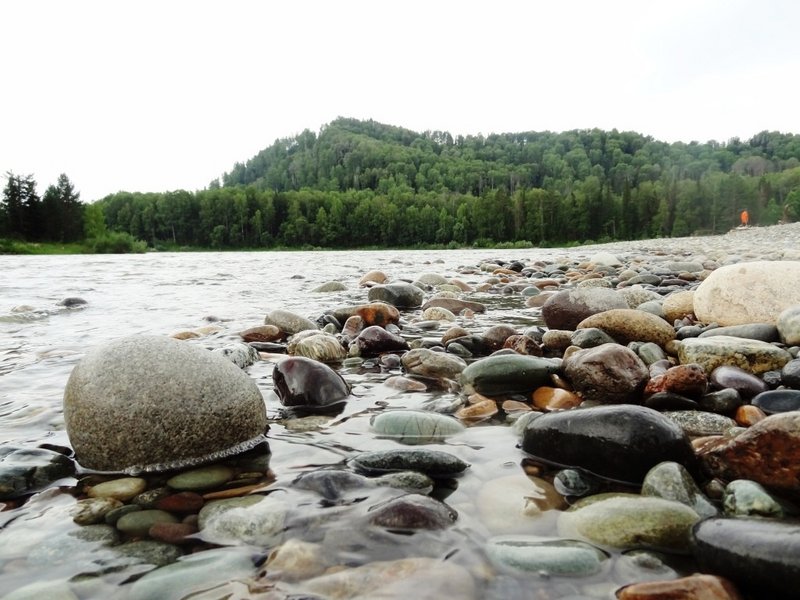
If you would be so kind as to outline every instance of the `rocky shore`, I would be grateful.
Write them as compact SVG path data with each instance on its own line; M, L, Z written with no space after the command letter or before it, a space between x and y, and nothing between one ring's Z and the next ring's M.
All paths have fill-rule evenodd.
M502 251L486 251L487 260L446 271L443 260L405 280L365 264L356 303L332 304L322 315L277 309L211 352L203 342L225 324L176 334L127 337L89 351L73 370L64 395L64 419L72 448L0 446L0 574L8 577L39 564L48 575L34 584L21 577L0 599L51 598L251 598L264 600L401 598L528 599L673 599L797 598L800 571L800 224L738 230L720 236L618 243L556 251L547 259L505 260ZM64 522L58 534L42 537L26 511L46 503ZM492 318L498 305L524 313L529 324ZM268 364L270 395L264 399L251 374ZM313 294L334 295L349 285L321 279ZM363 388L364 373L384 391L372 398ZM320 464L314 448L337 453L341 459ZM276 469L281 452L297 455Z

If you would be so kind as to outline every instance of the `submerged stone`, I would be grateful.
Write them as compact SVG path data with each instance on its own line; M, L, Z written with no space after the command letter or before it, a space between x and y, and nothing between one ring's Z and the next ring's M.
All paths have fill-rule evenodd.
M605 552L587 543L575 540L541 538L532 536L506 536L489 539L487 546L487 553L492 563L497 567L507 570L534 573L546 576L559 576L582 577L593 575L601 571L609 557Z
M371 421L371 429L383 437L388 437L405 444L423 444L440 441L465 429L460 422L450 417L436 413L422 411L402 410L385 411L374 416Z

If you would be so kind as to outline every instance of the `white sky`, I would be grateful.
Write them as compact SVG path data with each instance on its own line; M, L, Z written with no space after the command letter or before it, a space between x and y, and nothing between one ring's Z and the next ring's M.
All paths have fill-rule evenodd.
M230 0L5 0L0 3L0 173L34 174L40 195L64 171L87 202L117 191L197 190L279 138L318 128L339 116L375 120L416 130L446 130L456 134L601 128L637 131L667 141L747 139L763 129L800 133L800 2L793 0L587 0L470 1Z

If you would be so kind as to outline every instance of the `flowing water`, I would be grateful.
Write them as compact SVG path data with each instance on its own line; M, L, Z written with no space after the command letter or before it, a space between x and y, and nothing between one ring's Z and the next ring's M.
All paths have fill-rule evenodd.
M69 447L62 414L62 393L72 368L90 347L131 334L168 334L213 325L220 329L190 342L214 349L239 340L237 332L263 323L264 314L273 309L286 309L314 319L336 306L366 302L367 291L357 285L360 277L371 269L381 269L393 279L413 279L430 271L478 285L486 274L459 274L460 265L472 267L489 258L530 262L565 255L567 251L523 250L501 251L465 250L461 251L379 251L231 253L162 253L110 256L0 256L0 445ZM396 447L396 441L378 439L369 433L369 417L386 406L414 408L458 404L458 393L445 390L404 393L382 384L389 375L400 373L399 369L388 371L375 362L339 371L354 389L346 409L322 430L309 433L289 430L276 421L267 433L272 452L271 469L280 481L312 467L341 464L355 452ZM0 511L0 596L30 581L73 577L81 572L81 564L29 558L44 541L72 526L68 514L74 480L65 480L32 497L27 503ZM488 536L476 499L485 483L506 475L521 475L524 457L510 428L501 423L475 426L452 441L436 445L470 463L470 469L446 495L446 502L459 511L459 520L451 535L435 538L434 543L454 546L442 554L458 551L480 555L480 540ZM527 591L525 580L496 579L481 592L487 597L507 598L572 597L605 597L616 584L608 571L579 583L556 581L539 596ZM521 329L540 322L537 309L528 309L521 295L473 294L468 299L484 302L490 308L466 325L477 332L501 321ZM264 360L246 369L264 394L268 415L277 419L281 407L272 389L272 361ZM81 589L81 597L108 597L108 586L125 580L131 573L106 577L96 593L91 586ZM327 294L310 293L315 287L329 280L342 280L348 291ZM544 515L530 531L545 535L555 534L553 519ZM407 555L426 541L424 535L399 545ZM82 297L88 304L71 308L58 304L67 297ZM419 315L419 310L402 312L408 323ZM114 597L125 598L126 585L115 589ZM425 335L440 336L445 327Z

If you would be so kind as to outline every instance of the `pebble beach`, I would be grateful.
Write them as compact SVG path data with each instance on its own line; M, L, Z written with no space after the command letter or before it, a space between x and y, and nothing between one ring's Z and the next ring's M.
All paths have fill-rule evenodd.
M192 329L127 336L85 350L64 387L63 422L69 444L0 444L0 598L126 599L247 598L267 600L404 598L503 599L717 599L800 598L800 223L735 230L716 236L620 242L548 251L548 256L488 249L479 263L450 265L447 254L400 278L389 265L366 265L353 281L328 280L313 264L305 274L315 299L333 298L323 312L273 307L247 328L231 330L223 318ZM34 516L47 511L62 524L54 535L36 537ZM92 307L84 298L64 298L64 310L79 311Z

